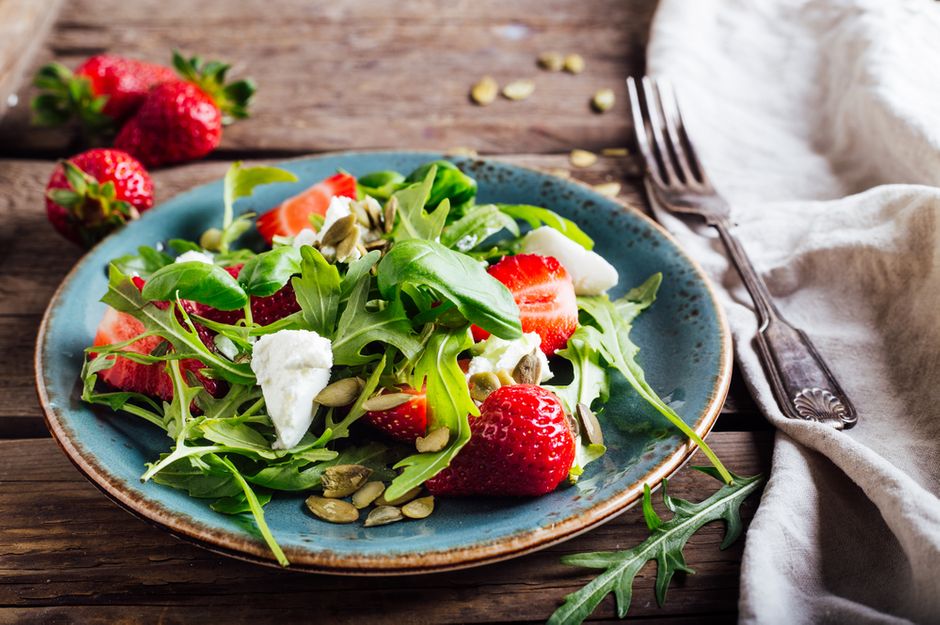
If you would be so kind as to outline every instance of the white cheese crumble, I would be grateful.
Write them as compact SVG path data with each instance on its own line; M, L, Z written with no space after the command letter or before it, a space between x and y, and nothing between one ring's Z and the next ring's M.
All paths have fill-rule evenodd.
M304 228L295 236L292 242L293 247L299 248L305 245L312 246L319 241L318 235L312 228Z
M554 257L563 265L572 278L576 295L600 295L618 283L619 277L615 268L605 259L597 253L587 250L556 230L547 226L543 226L529 232L522 240L522 250L527 253Z
M536 332L525 333L520 339L506 340L492 335L482 342L477 344L474 349L478 354L471 359L467 373L468 377L480 372L495 372L501 370L512 372L523 356L535 351L540 361L542 374L540 382L548 381L552 376L547 358L540 349L541 339Z
M332 363L332 350L331 341L312 331L300 330L281 330L274 333L261 336L254 345L251 366L261 387L268 413L275 427L277 438L272 447L276 449L289 449L297 445L312 423L314 412L314 398L328 385Z
M213 256L210 254L193 250L185 252L177 257L174 262L178 263L189 262L199 262L207 264L214 264Z

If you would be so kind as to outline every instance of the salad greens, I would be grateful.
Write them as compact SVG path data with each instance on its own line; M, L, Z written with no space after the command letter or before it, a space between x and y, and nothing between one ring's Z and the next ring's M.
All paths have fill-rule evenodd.
M358 195L384 210L385 222L378 231L370 231L372 250L358 248L341 263L327 245L294 245L290 238L276 239L272 249L260 252L233 246L252 224L253 213L235 214L235 204L263 184L296 181L294 174L274 167L245 167L236 162L226 175L223 188L221 227L201 240L212 246L175 239L164 249L142 247L111 262L105 304L139 322L141 333L124 342L90 347L82 373L82 400L140 417L166 432L168 451L149 464L142 477L206 500L220 514L251 514L262 538L282 565L288 561L265 522L264 507L277 492L305 492L321 488L322 477L332 467L358 463L375 471L375 479L392 482L385 493L390 501L416 488L448 466L471 437L470 418L479 414L461 362L473 344L471 325L506 341L523 337L519 310L509 290L486 272L485 261L520 249L520 222L532 227L547 225L589 250L594 243L576 224L547 209L528 205L475 204L476 181L448 161L435 161L408 174L377 172L357 179ZM657 274L616 301L604 295L577 298L582 322L558 356L572 363L572 381L552 387L569 413L579 404L599 408L608 398L611 372L621 374L645 400L704 450L724 481L733 479L705 444L659 396L646 381L629 335L634 318L653 303L662 277ZM332 342L332 382L349 378L357 394L343 407L314 404L313 422L298 443L285 450L273 444L278 436L250 360L256 340L284 330L309 330ZM450 438L440 450L422 452L372 440L356 424L367 412L366 403L382 391L396 392L407 387L426 390L430 431L446 428ZM172 384L172 397L166 402L138 392L108 390L100 378L120 359L164 368ZM265 326L255 322L250 297L271 297L290 286L299 307ZM605 451L603 445L580 443L571 481ZM212 262L176 262L174 253L199 252ZM240 312L210 319L207 310ZM325 226L324 217L317 216L310 225ZM155 348L135 351L141 340Z

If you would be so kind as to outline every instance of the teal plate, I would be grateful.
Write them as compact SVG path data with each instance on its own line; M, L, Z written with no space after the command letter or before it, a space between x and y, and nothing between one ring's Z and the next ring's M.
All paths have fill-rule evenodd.
M578 484L537 499L442 499L431 518L365 529L360 524L334 525L319 521L306 512L302 496L278 496L265 508L268 523L295 570L352 574L395 574L429 572L479 565L513 557L562 541L596 526L622 512L640 499L644 483L655 485L678 469L694 450L663 418L643 404L625 383L615 383L602 418L608 454L590 466ZM248 518L221 515L180 491L138 479L146 464L168 448L168 438L151 425L127 415L95 410L80 402L78 382L84 347L90 345L105 307L97 300L106 290L105 270L109 259L173 237L194 238L221 219L222 184L220 180L179 195L100 243L73 268L51 300L39 332L36 356L37 389L51 433L74 464L108 496L135 515L210 550L262 564L277 565ZM726 322L703 273L666 232L643 215L574 182L500 162L456 158L454 162L478 180L480 202L527 203L546 206L577 222L596 241L596 249L619 269L621 283L611 294L618 295L658 271L665 275L657 302L637 320L632 337L641 348L640 361L653 387L703 437L712 427L726 395L731 372L731 344ZM265 186L237 205L240 211L262 211L341 168L355 175L389 169L407 172L441 154L412 152L367 152L336 154L281 163L299 177L298 183Z

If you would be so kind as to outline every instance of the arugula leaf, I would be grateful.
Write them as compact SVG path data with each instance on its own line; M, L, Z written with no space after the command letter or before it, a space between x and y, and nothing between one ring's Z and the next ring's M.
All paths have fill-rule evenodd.
M113 260L112 264L116 265L123 273L128 274L134 273L147 280L151 274L161 268L174 262L173 258L163 252L154 249L146 246L140 246L137 251L137 255L130 254L119 257Z
M433 181L427 204L432 207L439 206L444 200L448 200L451 205L458 206L474 199L477 191L477 181L466 174L450 161L442 160L437 160L425 164L410 173L405 182L414 182L424 180L430 171L434 170Z
M597 398L605 402L609 394L609 380L607 370L601 363L601 346L604 336L594 326L581 326L571 335L565 348L557 351L556 354L570 361L572 365L573 377L571 383L565 386L552 386L548 387L561 399L567 412L573 413L577 404L582 403L590 407Z
M275 459L285 454L272 450L270 442L260 433L248 425L226 418L216 418L214 419L202 419L198 425L198 430L203 438L226 447L226 451L246 452L267 459Z
M192 300L222 310L234 310L242 308L247 304L248 298L243 288L225 269L216 265L195 261L170 264L156 271L145 284L141 294L147 301L173 301L178 295L181 299Z
M563 605L550 616L548 625L579 625L592 613L607 594L614 592L620 618L626 617L632 598L632 587L635 576L650 559L657 562L656 598L660 607L664 603L668 586L676 571L695 573L686 563L682 551L691 536L704 525L713 521L724 520L726 525L725 537L720 548L725 549L737 539L743 530L743 523L740 516L740 506L747 497L758 490L763 480L762 476L745 477L734 475L733 485L726 485L701 503L694 503L681 499L669 497L667 493L667 480L663 479L663 500L666 506L675 516L663 523L652 507L649 485L644 485L643 514L652 535L638 546L628 550L574 554L561 558L564 564L605 570L601 574L580 590L567 596ZM692 467L720 480L723 479L719 472L709 467Z
M373 250L360 258L349 263L347 270L341 285L341 301L346 301L354 286L356 286L362 277L366 275L378 261L382 254L377 250Z
M405 177L397 171L379 171L368 174L357 179L357 188L360 195L368 195L380 200L386 200L396 191L405 186Z
M161 309L146 301L136 286L112 264L109 268L109 280L108 291L101 301L119 311L128 313L140 321L149 333L158 335L170 342L179 358L194 358L201 361L220 377L232 383L252 385L256 383L255 377L248 364L231 362L221 357L206 347L193 327L184 327L178 320L173 306ZM176 305L184 319L188 319L188 315Z
M251 512L251 505L241 490L237 495L228 497L221 498L210 504L210 508L214 511L224 514L232 515ZM259 503L262 507L271 501L272 493L261 493L256 495Z
M333 357L335 365L361 365L376 359L376 356L364 356L361 351L369 344L377 341L392 345L400 350L405 356L411 358L420 349L420 345L416 339L400 298L394 293L385 307L378 310L370 310L366 308L371 277L365 273L352 289L346 306L339 320L333 344Z
M186 458L177 461L167 466L152 478L154 482L174 488L187 491L189 495L196 498L215 499L233 497L243 492L229 472L204 462L194 463L192 458Z
M245 476L253 483L277 490L292 491L307 491L320 486L322 474L329 467L342 464L359 464L371 468L377 472L385 470L386 465L385 460L388 454L388 449L386 445L374 442L360 447L349 447L338 453L330 450L316 450L331 453L333 457L327 458L325 452L323 460L312 465L305 459L293 459L284 463L268 466L252 476Z
M453 303L466 319L500 338L515 339L522 336L522 332L518 308L509 290L500 282L488 274L481 264L465 254L451 250L434 241L412 239L396 243L379 263L377 271L377 282L379 290L385 298L392 298L404 285L427 287Z
M398 203L396 223L390 237L396 242L411 239L435 240L439 237L446 221L449 210L449 203L443 201L433 212L428 213L425 209L437 170L437 166L432 166L421 182L413 184L394 193L391 200Z
M519 236L519 227L515 220L498 209L494 204L473 207L461 218L445 227L441 235L441 243L447 247L453 248L461 252L468 252L491 236L505 229L517 237Z
M334 440L349 436L349 427L367 412L363 406L366 400L373 395L378 386L380 378L384 371L387 360L387 355L383 355L365 383L358 397L340 422L336 422L333 417L333 410L329 411L326 420L326 426Z
M301 272L301 250L290 246L282 246L254 256L246 262L239 273L238 280L247 294L262 297L266 297L272 295L284 287L292 276Z
M588 250L592 249L594 245L593 240L578 227L576 223L563 217L548 209L531 205L517 204L495 204L501 211L514 219L526 221L534 229L544 224L558 231Z
M83 384L82 395L82 400L89 403L103 405L115 411L121 410L140 417L165 430L161 407L152 398L140 393L124 391L96 392L95 388L97 381L97 373L110 368L115 364L116 356L110 353L98 353L95 357L85 360L81 374ZM98 351L110 346L97 346Z
M394 466L405 470L393 480L386 493L387 499L394 499L431 478L446 467L470 438L469 415L479 415L479 410L471 398L464 373L457 361L458 355L473 343L468 328L464 327L456 330L439 329L430 335L425 349L416 362L412 387L419 388L426 383L429 418L429 430L445 427L449 428L451 436L450 444L439 452L412 454Z
M576 439L576 450L575 459L569 472L568 478L568 482L572 484L576 483L584 471L584 467L588 464L602 457L606 452L606 446L599 444L584 444L579 435Z
M292 278L291 283L294 289L297 300L300 305L303 319L308 328L327 338L332 339L340 299L340 278L336 266L327 262L319 251L309 246L303 246L300 251L302 257L300 276Z
M232 164L226 173L223 183L223 202L224 206L223 223L223 230L232 223L233 209L235 201L241 198L251 196L255 188L261 185L280 182L297 182L297 177L293 173L283 169L266 166L244 167L240 161Z

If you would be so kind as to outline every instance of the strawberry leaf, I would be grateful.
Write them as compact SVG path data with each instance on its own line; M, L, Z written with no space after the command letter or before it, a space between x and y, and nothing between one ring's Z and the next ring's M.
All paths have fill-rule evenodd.
M583 622L609 593L615 593L620 619L626 617L632 597L632 587L635 576L651 559L657 562L656 598L660 606L664 604L669 583L676 572L695 573L687 564L682 551L690 537L708 522L725 520L726 532L721 548L726 548L738 538L743 530L743 523L740 516L740 506L747 497L759 489L763 481L762 476L745 477L733 475L733 484L725 485L704 501L696 503L670 497L666 494L667 480L663 479L663 499L668 509L675 513L672 518L663 523L652 508L650 489L645 485L643 499L643 513L650 531L650 537L638 546L622 551L581 553L562 557L562 563L590 568L605 569L602 573L580 590L567 596L564 603L548 620L548 625L577 625ZM692 467L719 479L724 477L710 468Z

